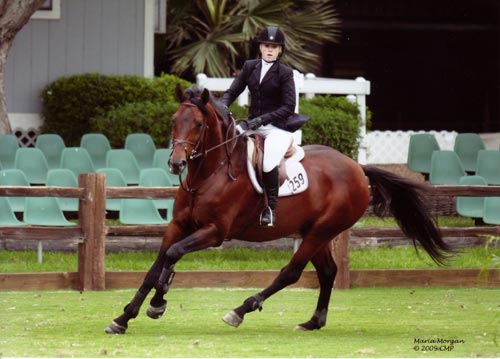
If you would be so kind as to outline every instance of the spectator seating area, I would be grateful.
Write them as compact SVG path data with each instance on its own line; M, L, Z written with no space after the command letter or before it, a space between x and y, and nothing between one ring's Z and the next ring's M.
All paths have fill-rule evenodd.
M168 165L171 149L156 147L150 135L142 133L135 133L127 136L124 148L113 149L106 135L95 133L82 135L79 147L67 147L61 137L56 134L42 134L38 136L35 147L20 147L15 136L11 134L0 135L0 186L36 186L40 185L68 187L77 187L79 173L105 173L107 186L150 186L167 187L179 185L179 178L169 172ZM29 225L62 226L72 226L76 223L67 220L67 214L78 212L78 198L34 197L0 197L0 225L6 226ZM106 199L106 210L116 213L120 222L124 224L164 224L172 221L173 199Z
M432 185L465 185L469 186L478 185L500 185L500 150L485 149L485 145L478 134L472 133L459 133L456 137L453 150L441 150L436 140L432 134L415 134L410 137L407 166L410 170L421 173ZM457 197L456 210L459 215L474 218L488 224L500 225L500 197Z

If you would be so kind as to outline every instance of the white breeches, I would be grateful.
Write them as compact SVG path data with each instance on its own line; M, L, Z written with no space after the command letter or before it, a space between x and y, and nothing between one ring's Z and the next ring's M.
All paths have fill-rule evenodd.
M285 154L293 141L293 133L281 129L270 124L269 125L263 126L254 131L248 131L251 133L255 133L265 138L264 147L263 170L265 172L270 172L274 168L279 165Z

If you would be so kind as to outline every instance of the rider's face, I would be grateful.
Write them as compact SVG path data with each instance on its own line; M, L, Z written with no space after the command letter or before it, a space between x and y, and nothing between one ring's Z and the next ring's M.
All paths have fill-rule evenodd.
M282 46L274 44L271 44L261 43L259 47L262 57L265 61L270 62L275 61L280 54L282 50Z

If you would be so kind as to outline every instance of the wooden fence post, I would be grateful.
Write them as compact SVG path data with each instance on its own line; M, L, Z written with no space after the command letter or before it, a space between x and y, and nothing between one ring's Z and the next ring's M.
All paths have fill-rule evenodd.
M335 238L332 242L332 253L335 261L337 265L338 269L336 277L334 284L335 289L350 289L349 259L349 248L350 230L345 230Z
M83 242L79 244L78 270L79 274L79 288L81 291L86 290L105 290L105 240L106 236L105 209L106 194L105 189L105 174L86 173L79 176L79 186L84 188L84 194L79 203L79 220L83 235Z

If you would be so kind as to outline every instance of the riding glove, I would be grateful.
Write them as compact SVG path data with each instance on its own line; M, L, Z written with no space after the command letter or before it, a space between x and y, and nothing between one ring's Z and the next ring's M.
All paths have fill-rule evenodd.
M261 117L257 117L255 118L241 121L239 125L245 130L255 130L264 124L262 119Z

